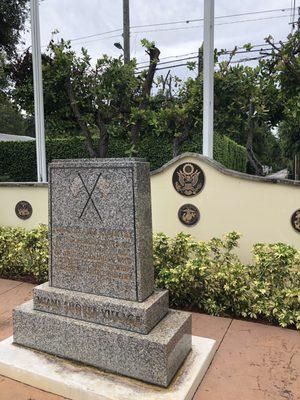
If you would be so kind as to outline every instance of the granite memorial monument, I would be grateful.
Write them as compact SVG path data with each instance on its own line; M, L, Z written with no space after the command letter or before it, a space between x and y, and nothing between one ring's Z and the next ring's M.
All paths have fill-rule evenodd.
M14 310L13 319L14 324L13 341L17 344L67 359L73 360L111 372L131 377L160 386L167 387L191 349L191 314L168 309L168 291L154 289L154 273L152 251L152 233L149 164L142 159L90 159L86 160L66 160L54 161L49 167L49 243L50 249L49 282L35 288L33 299Z

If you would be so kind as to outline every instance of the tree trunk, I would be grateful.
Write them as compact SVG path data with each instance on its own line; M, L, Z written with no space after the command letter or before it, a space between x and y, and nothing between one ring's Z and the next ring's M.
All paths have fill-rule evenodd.
M173 138L173 157L175 157L179 155L180 151L180 147L189 137L189 132L186 131L179 136Z
M90 157L94 158L97 157L97 153L93 146L92 135L87 125L84 120L82 120L78 105L76 101L71 81L70 77L69 77L66 83L68 96L70 101L70 105L76 120L80 127L85 138L85 141Z
M255 108L254 110L254 105L252 101L251 100L249 105L248 126L248 132L246 145L247 153L247 157L250 164L254 169L257 176L258 175L263 175L263 167L259 160L256 157L253 150L253 138L255 127L254 114Z
M99 144L98 146L99 150L99 157L102 158L107 158L108 154L109 136L109 132L108 134L107 128L101 117L99 110L98 111L96 117L96 123L98 127L100 135Z

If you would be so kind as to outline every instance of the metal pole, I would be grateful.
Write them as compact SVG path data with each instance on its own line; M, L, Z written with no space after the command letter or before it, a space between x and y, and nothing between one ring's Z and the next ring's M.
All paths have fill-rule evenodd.
M37 178L38 182L47 182L46 162L45 141L44 116L43 91L42 80L41 48L40 36L39 9L38 0L31 0L30 7L31 5L31 25L32 47L33 78L34 86L35 119L36 144L37 166Z
M123 0L123 40L124 46L123 44L124 54L124 63L127 64L130 62L130 15L129 4L129 0Z
M204 34L203 57L203 154L208 157L213 158L213 123L214 101L214 0L204 0Z

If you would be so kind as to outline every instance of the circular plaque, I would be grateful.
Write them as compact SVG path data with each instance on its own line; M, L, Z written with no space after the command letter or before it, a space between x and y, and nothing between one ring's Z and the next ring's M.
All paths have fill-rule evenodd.
M172 180L175 190L182 195L187 196L187 197L196 195L204 188L205 178L204 173L201 168L197 165L193 163L183 163L178 166L174 171Z
M32 207L30 203L26 201L20 201L16 204L15 208L15 212L18 217L19 218L25 220L30 218L32 214Z
M291 219L291 223L294 229L298 232L300 232L300 209L297 210L292 214Z
M199 221L200 217L200 213L197 207L191 204L186 204L182 206L181 206L178 212L178 216L179 220L185 225L188 226L192 226L196 224Z

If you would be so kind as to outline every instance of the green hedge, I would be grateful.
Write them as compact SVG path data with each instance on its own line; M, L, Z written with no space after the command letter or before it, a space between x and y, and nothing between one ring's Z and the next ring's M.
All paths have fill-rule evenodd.
M300 330L300 251L286 244L281 243L267 244L256 244L253 248L253 262L250 266L241 263L234 251L238 245L239 234L231 232L224 239L214 238L207 243L194 241L189 234L179 233L175 238L170 238L163 234L159 234L154 237L154 259L156 274L156 286L169 290L171 306L197 308L203 312L214 315L230 315L255 319L259 318L278 324L283 327L295 327Z
M36 181L36 153L35 142L0 142L0 181L13 181L17 182ZM227 137L216 135L214 142L214 155L215 159L225 166L232 169L244 172L246 170L247 158L245 148L237 144ZM172 144L167 138L150 136L150 135L140 140L139 147L139 156L146 158L150 162L151 170L157 169L172 158ZM88 158L88 155L83 138L75 137L74 138L54 139L46 141L46 148L47 162L57 159L80 158ZM123 157L127 155L130 147L128 141L112 138L110 143L109 152L109 157ZM189 151L198 153L202 151L202 140L199 134L199 141L195 139L183 145L181 151Z
M164 234L154 235L154 261L157 287L169 289L171 306L197 309L213 315L229 315L250 318L262 318L271 322L276 323L283 327L291 326L300 330L300 251L288 245L282 243L268 244L256 244L253 248L254 261L251 265L242 264L234 252L238 244L239 234L232 232L223 239L214 238L207 243L194 241L189 234L179 233L175 238L170 238ZM41 226L33 230L29 231L19 228L0 228L0 276L10 278L29 279L36 282L43 282L47 280L48 270L48 249L47 226Z
M17 279L24 279L39 283L45 282L48 278L48 227L45 225L40 225L37 229L27 230L20 228L0 227L0 277L3 277Z

